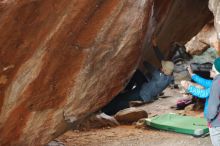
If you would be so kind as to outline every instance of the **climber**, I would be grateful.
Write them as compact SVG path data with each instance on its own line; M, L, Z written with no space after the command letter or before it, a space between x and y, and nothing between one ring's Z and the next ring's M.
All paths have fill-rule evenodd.
M126 91L125 91L117 96L106 106L101 110L107 114L112 115L118 112L118 111L129 107L129 103L133 101L137 101L141 104L151 102L157 99L157 97L168 85L174 81L174 79L172 75L174 67L174 64L170 61L164 60L164 56L160 53L159 49L156 45L155 40L154 40L152 41L154 50L156 55L161 62L162 67L160 70L156 68L146 61L144 61L144 67L148 70L151 77L150 79L146 76L139 70L136 71L132 78L130 83L127 85L130 87L125 87Z

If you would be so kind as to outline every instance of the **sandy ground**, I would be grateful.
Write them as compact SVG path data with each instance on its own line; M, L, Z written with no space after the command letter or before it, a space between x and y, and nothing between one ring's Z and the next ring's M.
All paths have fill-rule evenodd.
M142 128L139 129L132 125L128 126L122 126L124 125L112 128L95 129L87 131L69 131L64 134L57 139L67 146L211 146L210 137L208 136L204 138L196 138L192 136L181 134L163 131L152 129L148 127ZM178 90L172 90L168 88L165 91L165 95L172 96L165 98L160 98L156 101L152 103L144 105L139 107L147 111L150 117L159 114L168 113L172 112L173 113L177 113L181 112L170 108L170 106L175 105L176 101L182 97L182 94L179 93ZM200 112L190 112L187 114L200 117L204 114Z

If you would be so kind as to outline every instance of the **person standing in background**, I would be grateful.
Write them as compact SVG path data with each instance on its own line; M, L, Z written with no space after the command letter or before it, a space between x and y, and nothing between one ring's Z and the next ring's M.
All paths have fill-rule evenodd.
M210 137L213 145L216 146L220 146L220 57L219 57L214 61L213 66L210 75L211 77L212 75L213 79L212 85L210 89L210 95L208 101L208 107L206 119L207 119L209 126Z

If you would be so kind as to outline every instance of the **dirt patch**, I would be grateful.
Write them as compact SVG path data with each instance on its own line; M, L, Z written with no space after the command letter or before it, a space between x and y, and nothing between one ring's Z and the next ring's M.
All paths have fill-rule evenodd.
M209 137L201 138L196 138L192 136L163 131L152 129L148 127L141 129L136 128L132 125L130 126L120 126L113 128L98 129L94 129L89 131L70 131L59 137L58 140L62 142L67 146L187 146L211 146L211 142ZM145 110L149 113L149 117L159 114L168 113L172 112L173 113L177 113L181 112L170 108L170 106L175 105L177 100L184 96L176 90L168 88L165 91L165 95L169 97L165 98L160 98L156 101L152 103L144 105L138 108L140 108ZM191 115L201 117L204 115L200 112L189 112L188 115Z

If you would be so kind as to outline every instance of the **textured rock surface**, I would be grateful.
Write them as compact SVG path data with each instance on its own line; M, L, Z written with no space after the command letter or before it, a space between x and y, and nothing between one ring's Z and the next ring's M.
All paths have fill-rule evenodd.
M148 32L148 36L146 40L145 51L145 58L152 63L156 62L157 66L159 63L155 56L153 51L151 47L150 41L153 33L156 37L157 35L158 45L165 56L169 54L169 51L173 42L179 42L183 44L187 42L201 30L208 21L212 19L212 15L208 8L208 0L183 0L185 1L179 0L169 0L169 2L161 0L155 0L154 9L152 16L149 21L149 26L150 30Z
M213 12L214 16L214 23L216 30L218 33L218 38L220 41L220 1L218 0L209 0L209 9Z
M125 81L129 79L135 69L140 58L142 34L146 31L145 19L146 21L151 1L145 0L62 0L21 0L6 0L0 2L0 65L0 74L1 78L0 91L0 108L1 112L0 119L0 145L42 145L48 142L68 129L68 123L76 121L85 117L91 113L97 110L108 102L123 88Z
M218 39L218 43L215 44L215 48L218 52L219 57L220 55L220 1L218 0L209 0L209 9L213 12L214 16L214 22L215 28L217 32Z
M105 114L106 113L95 113L93 114L84 120L78 125L77 126L75 129L80 130L87 130L97 128L99 128L112 127L120 125L117 120L113 117Z
M210 16L207 10L207 0L170 0L169 2L160 0L156 0L152 8L152 0L61 0L4 0L0 2L0 73L0 145L42 145L47 143L70 128L70 122L74 126L83 119L106 104L121 90L136 68L141 57L143 45L148 46L154 30L160 41L159 45L164 48L163 52L169 52L168 48L170 41L185 41L194 35L206 23ZM146 58L150 59L152 55L152 51L146 48L147 55Z
M210 47L216 48L217 47L216 44L218 43L217 34L213 24L212 23L208 25L207 25L194 37L185 45L188 53L192 55L199 55L203 53L205 51Z

